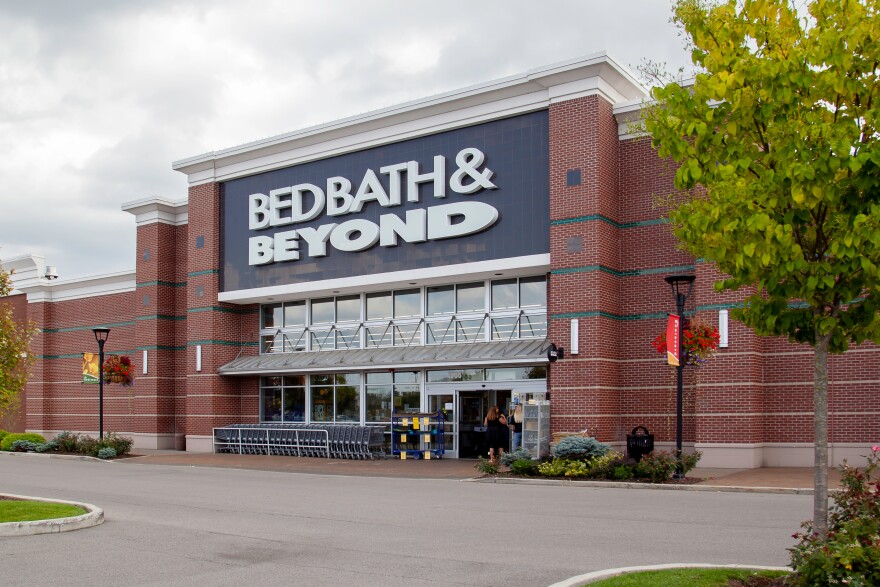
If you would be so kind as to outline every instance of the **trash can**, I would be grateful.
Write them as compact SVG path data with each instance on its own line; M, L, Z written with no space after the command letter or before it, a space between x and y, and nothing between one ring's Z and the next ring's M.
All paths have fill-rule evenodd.
M654 435L650 434L648 430L643 426L637 426L632 431L632 433L627 435L627 453L629 457L634 458L638 463L644 455L654 451Z

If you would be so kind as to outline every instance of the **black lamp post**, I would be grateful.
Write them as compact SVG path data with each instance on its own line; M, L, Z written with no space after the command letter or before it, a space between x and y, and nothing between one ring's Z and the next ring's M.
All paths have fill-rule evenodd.
M674 275L663 278L670 285L676 300L677 312L679 319L679 347L678 351L679 361L677 368L677 394L676 451L677 467L672 479L679 480L684 480L684 474L681 463L683 427L683 373L684 359L682 347L683 343L684 307L687 299L691 293L695 275Z
M103 373L104 357L104 345L109 336L110 328L102 327L98 327L92 329L99 347L99 439L103 439L103 389L104 377Z

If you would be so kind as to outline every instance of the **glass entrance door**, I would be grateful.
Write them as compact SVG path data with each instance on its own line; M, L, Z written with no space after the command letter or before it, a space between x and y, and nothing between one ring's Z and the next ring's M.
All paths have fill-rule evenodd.
M485 453L484 444L485 428L483 424L488 408L488 392L482 391L459 391L459 398L459 458L475 458Z
M445 414L446 420L444 425L445 435L445 448L447 456L451 458L457 458L457 443L456 432L457 428L456 424L457 420L456 416L457 412L454 401L454 394L450 393L444 394L428 395L428 412L435 412L440 411Z

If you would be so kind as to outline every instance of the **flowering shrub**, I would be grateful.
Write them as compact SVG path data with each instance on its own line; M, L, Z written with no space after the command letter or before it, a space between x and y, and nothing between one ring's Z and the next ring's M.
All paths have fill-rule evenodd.
M104 361L104 383L119 383L124 387L129 387L133 385L134 381L134 367L129 356L122 355L112 355Z
M720 338L717 328L708 325L693 318L693 320L685 321L682 336L683 364L698 367L716 354ZM654 339L652 345L658 352L665 355L667 351L666 332L664 331Z
M827 538L820 540L810 521L803 523L804 531L792 535L801 542L791 549L791 566L795 569L794 584L803 586L844 584L855 586L880 585L880 470L880 446L873 446L865 470L861 471L844 463L841 478L842 490L831 495L834 502L830 512Z

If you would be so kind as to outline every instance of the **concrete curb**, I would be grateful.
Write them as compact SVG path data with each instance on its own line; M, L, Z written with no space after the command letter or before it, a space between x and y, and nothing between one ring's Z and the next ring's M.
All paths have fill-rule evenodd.
M0 451L0 455L18 457L36 457L57 459L90 461L107 463L112 461L111 460L99 459L95 457L84 455L55 454L49 453L22 452Z
M44 520L0 523L0 537L21 536L65 532L96 526L104 522L104 514L102 509L91 504L55 499L0 493L0 497L36 501L41 501L74 505L85 509L87 513L79 516Z
M593 488L641 489L658 490L685 491L758 493L779 494L812 495L814 492L813 488L748 487L744 486L698 485L666 484L640 483L605 481L542 479L500 477L483 477L477 478L463 479L467 482L507 484L542 485Z
M626 574L645 571L686 568L722 568L751 570L786 571L791 572L790 567L779 567L733 564L723 564L674 563L668 564L626 567L598 571L576 576L553 584L549 587L573 587L597 582L604 579Z

